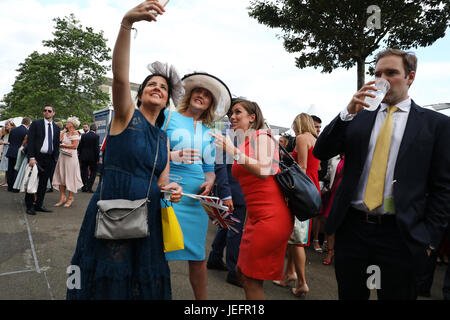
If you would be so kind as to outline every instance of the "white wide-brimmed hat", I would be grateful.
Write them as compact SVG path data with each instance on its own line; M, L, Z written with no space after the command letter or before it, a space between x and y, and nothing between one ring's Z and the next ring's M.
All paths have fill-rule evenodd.
M226 115L231 104L231 94L228 88L223 81L216 77L207 73L198 72L194 73L188 74L182 78L183 84L184 82L185 95L190 95L192 90L196 88L204 88L211 92L214 100L212 106L214 109L214 121L220 120L222 118Z

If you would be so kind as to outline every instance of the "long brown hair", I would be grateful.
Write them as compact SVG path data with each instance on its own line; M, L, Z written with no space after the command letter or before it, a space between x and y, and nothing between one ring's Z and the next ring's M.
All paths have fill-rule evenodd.
M305 113L300 113L302 114L297 115L293 122L292 127L292 128L296 134L302 134L306 132L308 132L312 134L316 139L317 137L317 132L314 126L314 122L311 116Z

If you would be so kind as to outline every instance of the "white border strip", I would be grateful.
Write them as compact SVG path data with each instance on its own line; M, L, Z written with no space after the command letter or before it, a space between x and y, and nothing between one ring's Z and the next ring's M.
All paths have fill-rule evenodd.
M27 231L33 256L35 264L36 270L34 270L38 273L41 273L38 261L37 256L35 249L34 244L32 237L30 228L26 212L23 213L27 229ZM24 212L25 207L24 209L23 204L21 207Z

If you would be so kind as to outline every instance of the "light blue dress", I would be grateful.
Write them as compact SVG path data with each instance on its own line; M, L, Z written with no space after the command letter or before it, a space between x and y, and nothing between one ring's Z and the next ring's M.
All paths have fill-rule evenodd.
M7 171L8 169L8 159L6 156L7 151L10 145L4 144L0 162L0 171ZM3 138L3 142L8 142L9 134L8 132Z
M197 122L195 131L193 118L186 117L173 110L166 130L170 143L170 147L171 151L189 148L201 150L201 161L198 161L193 164L187 164L170 162L170 177L182 187L184 193L198 194L200 190L200 185L205 182L205 173L214 171L215 145L213 141L213 137L208 134L211 130L199 122ZM206 236L209 218L199 201L188 197L184 196L179 203L173 203L173 209L178 219L183 233L185 249L166 253L166 260L182 260L201 261L205 259L205 248ZM167 120L169 111L166 109L165 114ZM162 128L166 127L164 122Z

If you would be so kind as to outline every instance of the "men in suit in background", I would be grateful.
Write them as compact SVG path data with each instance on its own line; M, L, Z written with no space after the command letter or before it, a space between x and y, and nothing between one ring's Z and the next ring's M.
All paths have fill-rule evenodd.
M88 192L93 193L92 188L94 182L96 177L97 169L97 165L99 161L99 153L100 149L99 144L99 137L96 133L97 128L94 122L93 124L90 125L90 130L81 136L80 142L78 146L78 150L80 165L81 176L83 183L82 192Z
M6 173L7 182L8 186L8 191L13 192L19 192L19 190L13 188L14 183L18 172L14 170L16 163L18 151L21 146L24 139L28 132L28 129L30 125L31 120L27 117L22 119L21 125L11 130L9 137L9 147L5 156L8 157L8 169Z
M82 126L83 130L83 134L87 133L88 131L89 133L89 128L90 128L88 124L83 124Z
M448 146L450 139L450 117L419 107L408 95L409 88L415 79L417 63L415 55L400 50L388 49L376 54L375 76L383 78L390 83L390 88L379 107L373 113L362 108L369 105L363 100L368 96L375 97L366 90L375 90L374 81L368 82L353 97L349 104L324 130L318 139L313 152L316 157L322 160L328 159L340 153L346 153L343 177L335 198L326 226L327 235L336 232L335 245L335 269L340 299L369 299L369 288L377 287L378 299L417 299L416 277L422 273L432 250L436 250L441 240L450 215L450 150Z
M223 151L223 161L216 161L215 167L217 195L230 210L235 218L241 221L232 226L239 232L237 234L234 230L223 229L220 225L212 244L212 248L207 263L207 269L229 270L225 281L231 284L241 286L236 273L236 267L238 259L241 240L246 213L246 208L244 196L241 188L239 184L232 175L232 171L233 158ZM226 245L226 267L222 260L223 252ZM226 134L227 130L230 126L225 127L223 134ZM221 153L217 153L219 157Z
M25 197L25 201L27 209L26 214L35 215L35 211L52 212L52 211L44 207L43 204L48 180L51 174L52 168L57 161L59 155L60 135L60 129L53 120L55 113L54 108L50 105L46 105L43 110L44 119L41 119L33 121L29 129L28 138L28 148L27 153L30 166L38 165L38 174L39 182L37 192L37 199L34 204L34 195L26 193Z

